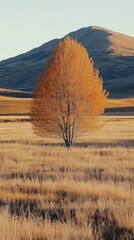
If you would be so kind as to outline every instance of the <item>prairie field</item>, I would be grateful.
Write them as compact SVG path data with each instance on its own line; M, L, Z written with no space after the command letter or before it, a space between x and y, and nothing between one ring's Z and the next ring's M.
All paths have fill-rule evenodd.
M90 135L76 140L73 149L67 150L61 140L56 138L42 138L35 135L32 129L30 122L0 122L0 239L5 240L48 240L52 239L79 240L130 240L134 239L134 116L106 116L101 118L101 121L106 123L103 128L91 133Z
M4 116L19 115L27 115L30 113L31 103L31 98L12 97L6 96L8 95L3 96L1 95L2 89L0 89L0 116ZM106 109L113 109L113 111L116 109L122 108L123 110L129 108L127 109L132 108L133 110L133 116L134 114L134 98L128 98L124 99L108 99L106 107ZM10 90L12 94L15 94L12 96L15 96L16 92ZM6 92L6 94L9 94L9 92ZM17 93L20 94L18 91ZM23 93L24 94L22 91L21 94Z
M31 99L19 98L15 99L17 98L8 97L4 96L0 96L0 115L6 116L7 115L23 115L23 114L25 115L29 113L30 111Z

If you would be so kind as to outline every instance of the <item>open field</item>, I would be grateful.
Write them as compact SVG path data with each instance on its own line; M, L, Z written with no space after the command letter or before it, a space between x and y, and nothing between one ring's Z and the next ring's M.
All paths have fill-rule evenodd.
M14 97L10 97L6 95L8 94L11 93L15 95L16 97L16 91L6 92L6 94L5 96L2 96L2 90L1 88L0 93L0 115L4 116L7 115L26 115L30 113L31 102L31 98ZM125 99L108 99L107 105L106 108L110 110L111 113L111 110L113 114L115 111L117 116L117 113L118 109L122 109L121 112L125 111L130 108L133 113L132 115L134 115L134 98L127 98ZM25 94L25 93L17 91L17 94L21 94ZM22 95L18 95L20 96Z
M119 108L124 107L134 107L134 98L128 98L124 99L108 99L107 106L107 108L118 108L121 107Z
M0 122L0 239L5 240L45 240L49 239L82 240L130 240L134 239L134 117L125 116L121 117L116 117L102 117L102 121L106 122L104 128L92 133L89 137L84 137L77 140L73 149L67 150L59 139L38 138L33 132L30 123L26 122Z
M3 96L0 96L0 115L4 115L2 116L9 115L21 115L25 114L23 115L29 114L30 110L31 103L31 99L19 98L11 98Z

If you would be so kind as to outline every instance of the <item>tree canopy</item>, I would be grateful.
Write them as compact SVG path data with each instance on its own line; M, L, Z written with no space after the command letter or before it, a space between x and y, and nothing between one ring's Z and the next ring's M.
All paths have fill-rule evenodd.
M106 90L103 90L103 83L102 79L99 75L99 71L94 66L93 61L88 55L87 51L81 44L74 40L68 37L63 40L65 41L59 43L56 48L50 59L44 72L41 76L36 86L32 103L31 117L34 128L36 133L42 136L57 136L61 137L64 141L67 147L73 146L72 145L75 137L86 133L87 134L98 127L97 120L99 116L103 114L107 98Z

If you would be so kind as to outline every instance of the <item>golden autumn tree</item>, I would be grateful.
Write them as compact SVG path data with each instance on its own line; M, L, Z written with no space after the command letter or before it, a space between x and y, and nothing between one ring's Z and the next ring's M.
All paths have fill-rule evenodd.
M107 98L107 94L105 90L103 90L103 82L99 75L99 71L94 68L92 59L89 59L87 51L81 44L74 40L69 37L68 36L64 41L59 43L56 48L51 58L48 63L46 70L42 75L39 80L36 86L33 100L32 102L31 119L36 133L42 136L57 136L61 137L64 141L67 147L71 147L74 141L74 138L82 134L87 133L92 130L93 130L98 126L97 121L97 117L102 114L103 114Z

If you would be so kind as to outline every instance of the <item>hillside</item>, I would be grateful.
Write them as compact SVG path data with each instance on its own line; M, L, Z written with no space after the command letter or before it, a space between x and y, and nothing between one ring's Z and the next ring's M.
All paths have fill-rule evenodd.
M114 32L106 29L94 26L95 27L88 27L80 29L74 32L67 34L82 43L87 49L90 57L92 57L95 63L95 66L99 68L100 73L104 80L104 85L107 90L110 91L110 98L123 98L134 97L134 37L130 37L123 34ZM39 47L32 50L26 53L20 55L0 62L0 87L5 88L18 90L32 92L39 76L44 69L45 66L48 59L51 55L56 45L61 39L55 39L48 42Z
M13 90L0 88L0 100L3 95L3 97L16 98L31 98L32 97L32 93L30 92L15 90Z
M21 119L27 119L29 114L30 114L31 104L31 98L26 97L28 98L22 97L25 95L18 95L18 91L11 91L14 97L8 96L8 93L4 96L1 95L2 89L0 92L0 121L7 120L11 121L12 119L14 120L18 119L19 120L21 116ZM126 116L124 115L130 116L134 116L134 98L129 98L124 99L108 99L108 101L106 107L105 114L103 115L121 116ZM4 92L5 94L7 93L5 92ZM16 93L17 92L17 96Z

